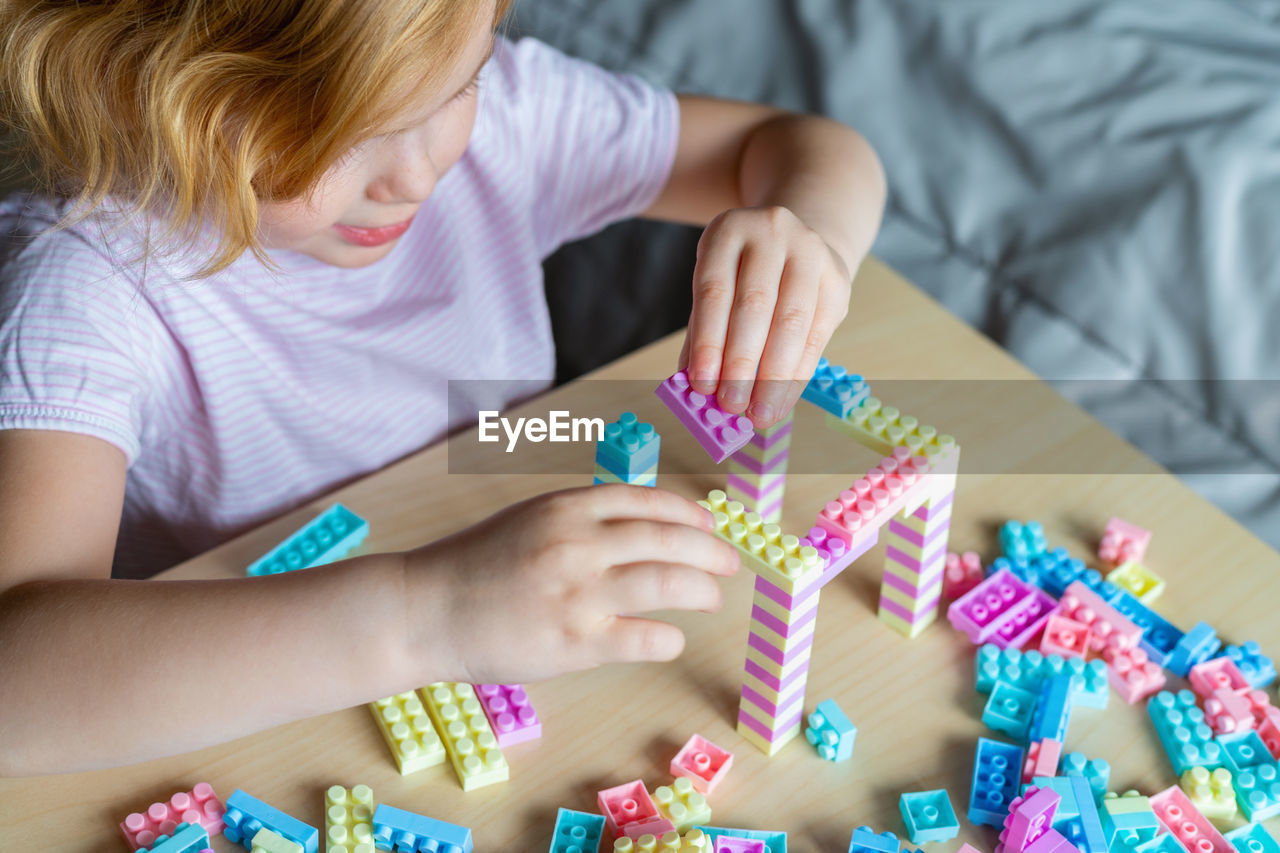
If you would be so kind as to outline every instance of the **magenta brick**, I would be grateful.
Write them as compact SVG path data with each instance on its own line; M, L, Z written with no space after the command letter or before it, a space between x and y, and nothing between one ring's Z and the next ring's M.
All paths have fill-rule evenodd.
M1039 589L1021 581L1007 569L1001 569L950 605L946 616L956 629L966 634L973 643L993 642L1002 648L1020 647L1046 622L1056 603L1052 598Z
M501 685L493 684L474 685L476 695L482 706L501 748L541 737L542 731L540 720L534 710L522 685L516 684Z
M686 427L699 443L718 464L750 442L755 430L749 419L741 415L732 415L726 412L716 403L715 398L702 395L691 388L686 371L681 370L660 384L655 392L659 398Z

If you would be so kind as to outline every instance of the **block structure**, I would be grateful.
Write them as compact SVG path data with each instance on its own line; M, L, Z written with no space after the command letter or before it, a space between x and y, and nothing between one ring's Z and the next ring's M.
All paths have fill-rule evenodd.
M597 442L595 461L594 483L620 483L647 486L656 486L660 447L660 437L652 425L640 422L633 412L624 412L617 421L606 426L603 438Z
M509 766L471 685L462 683L438 682L421 689L422 701L443 742L446 752L462 787L466 791L509 780Z
M762 841L765 853L787 853L787 834L781 831L754 830L708 826L699 826L695 828L704 833L706 838L713 843L727 837Z
M541 722L531 704L523 686L518 684L478 684L473 688L501 748L539 738L542 733Z
M725 491L731 500L741 502L747 509L760 515L765 522L778 523L781 519L787 467L794 415L793 411L785 419L770 427L758 430L747 444L729 458L729 475Z
M369 532L368 522L337 502L258 560L248 566L247 574L251 576L274 574L320 566L340 560L363 543Z
M222 818L225 808L209 783L202 782L195 785L191 791L174 793L166 802L153 803L144 813L130 813L120 825L121 833L131 850L151 846L161 834L172 836L181 823L201 825L210 836L222 833L224 824Z
M755 432L753 424L746 416L729 414L720 407L713 396L706 396L693 390L686 371L681 369L658 386L655 393L681 422L716 463L720 463L746 445Z
M349 789L338 784L327 788L325 795L325 835L326 853L373 853L375 846L372 819L375 806L372 789L366 785L357 785Z
M1206 722L1203 712L1197 707L1194 694L1187 689L1176 693L1161 691L1148 700L1147 708L1157 734L1177 775L1198 766L1211 770L1224 766L1224 749L1214 738L1213 731Z
M1228 645L1221 650L1220 655L1230 658L1253 688L1258 689L1268 686L1277 679L1277 670L1273 661L1262 652L1258 642L1249 641L1240 646Z

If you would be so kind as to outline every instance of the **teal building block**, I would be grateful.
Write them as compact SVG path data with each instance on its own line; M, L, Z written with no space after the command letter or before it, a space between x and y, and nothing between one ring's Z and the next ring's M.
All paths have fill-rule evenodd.
M1245 770L1276 764L1275 760L1262 739L1254 729L1240 732L1219 735L1216 739L1222 750L1223 764L1235 774L1239 774Z
M1050 678L1042 685L1028 729L1027 736L1030 741L1054 740L1060 743L1065 743L1073 703L1072 696L1072 676L1060 674Z
M1072 837L1072 843L1084 853L1107 853L1109 847L1093 791L1089 781L1084 775L1075 775L1069 777L1073 789L1075 805L1079 812L1078 818L1080 830L1079 837Z
M138 848L134 853L196 853L210 847L208 832L201 825L184 822L175 827L172 835L159 835L149 848Z
M1048 788L1059 795L1060 801L1054 813L1053 823L1055 827L1060 823L1073 820L1079 817L1079 809L1075 801L1075 790L1069 778L1064 776L1047 777L1043 776L1035 776L1030 783L1024 784L1021 789L1020 795L1025 797L1029 788L1036 787L1041 789Z
M602 815L586 813L563 808L559 808L549 853L587 853L598 850L606 819Z
M1139 844L1133 848L1137 853L1186 853L1187 848L1170 833L1165 832L1154 838Z
M1259 823L1252 823L1246 826L1235 829L1225 833L1225 837L1235 848L1240 853L1280 853L1280 843Z
M1108 790L1110 777L1110 767L1108 762L1103 759L1088 759L1082 754L1078 752L1071 752L1062 757L1059 768L1059 775L1064 776L1080 776L1086 779L1094 797L1095 802L1100 802Z
M999 540L1004 555L1012 560L1029 560L1033 557L1046 553L1048 550L1042 525L1036 521L1030 521L1024 524L1015 520L1008 520L999 529Z
M911 843L916 844L947 840L955 837L959 831L958 820L945 789L938 789L929 791L900 794L900 809Z
M982 720L992 730L1005 734L1016 740L1025 742L1036 704L1036 694L1002 681L999 681L994 685L982 714Z
M274 574L320 566L339 560L363 543L369 531L368 523L338 502L329 508L248 567L247 574L251 576Z
M238 788L226 801L226 809L223 816L224 826L223 835L230 841L241 845L247 850L252 849L252 840L259 830L265 827L281 836L302 846L305 853L318 853L319 830L262 802Z
M1258 642L1249 641L1240 646L1227 645L1219 655L1231 658L1246 680L1253 688L1260 689L1269 685L1277 679L1277 670L1273 661L1262 652Z
M386 850L421 850L436 853L472 853L474 847L471 829L383 804L378 804L372 818L374 842L377 847Z
M857 730L833 699L827 699L817 705L813 713L809 714L804 734L807 741L815 747L821 757L826 760L836 762L847 760L852 756Z
M1203 712L1197 707L1195 694L1185 689L1176 693L1161 691L1149 699L1147 708L1157 734L1173 766L1175 774L1179 776L1188 769L1198 766L1211 770L1224 765L1223 751L1205 720Z
M661 439L652 424L640 422L633 412L623 412L618 421L605 426L604 438L597 442L595 462L628 483L658 465Z
M867 826L860 826L853 830L847 853L900 853L900 843L896 835L890 831L878 834L871 828Z
M990 642L979 647L975 654L975 688L982 693L990 693L997 682L1003 682L1037 694L1047 679L1063 674L1071 676L1071 696L1074 704L1097 709L1106 709L1111 692L1107 677L1106 665L1102 660L1084 661L1078 658L1065 659L1057 654L1044 655L1035 649L1024 652L1016 648L1002 649Z
M1252 822L1263 821L1280 814L1280 770L1276 762L1265 765L1253 766L1236 774L1233 780L1238 804L1246 819Z

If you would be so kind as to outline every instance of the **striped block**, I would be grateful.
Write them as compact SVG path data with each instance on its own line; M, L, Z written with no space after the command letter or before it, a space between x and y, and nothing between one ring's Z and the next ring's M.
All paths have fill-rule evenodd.
M618 483L645 486L656 486L657 472L658 468L656 464L648 470L639 472L633 475L620 476L597 462L594 471L593 484L612 483Z

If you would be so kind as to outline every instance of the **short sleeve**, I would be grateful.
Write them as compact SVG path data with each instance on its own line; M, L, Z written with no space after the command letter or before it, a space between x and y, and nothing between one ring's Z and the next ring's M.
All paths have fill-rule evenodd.
M146 324L140 321L148 309L135 284L71 230L36 235L57 217L25 216L22 205L10 199L0 206L0 429L45 429L93 435L122 449L131 465L140 451L147 386L144 355Z
M590 63L570 57L534 39L525 38L514 44L500 38L482 87L482 98L492 98L491 108L512 108L522 139L522 156L531 172L536 237L544 258L560 245L595 232L612 223L639 214L653 204L669 178L677 146L680 110L674 94L632 75L610 72Z

